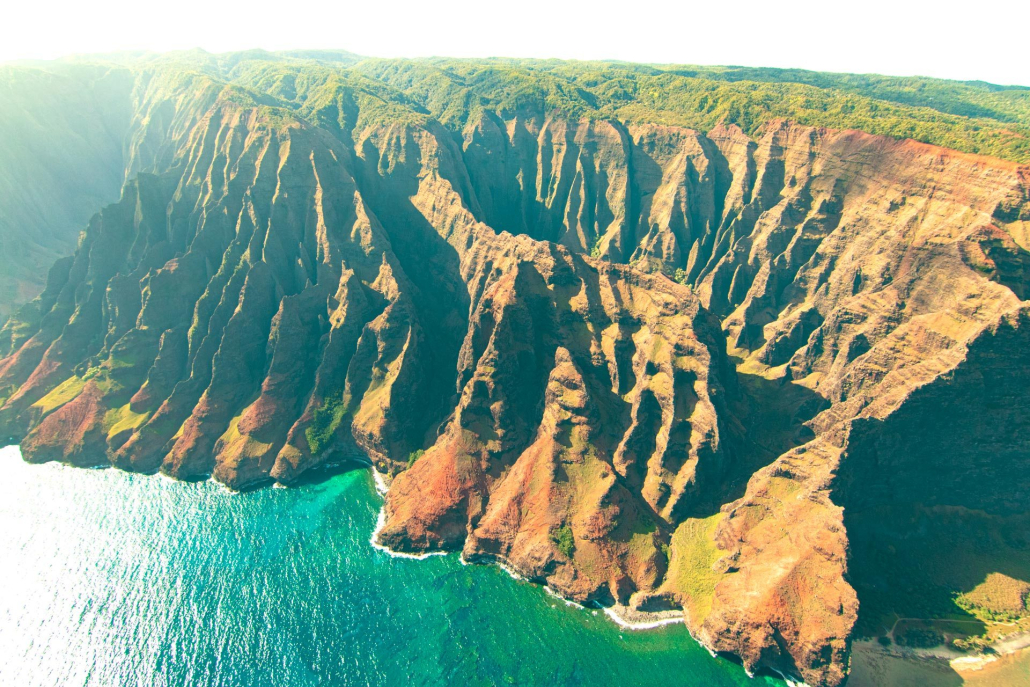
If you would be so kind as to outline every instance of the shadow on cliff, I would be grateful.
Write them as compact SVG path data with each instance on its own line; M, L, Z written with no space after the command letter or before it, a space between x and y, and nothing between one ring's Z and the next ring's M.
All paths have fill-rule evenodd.
M1030 323L1025 318L1016 324L1002 324L994 334L985 333L970 348L965 361L952 372L915 391L900 408L884 420L866 419L855 421L831 498L844 508L844 522L850 541L849 580L858 592L860 606L856 636L883 636L899 618L935 619L932 629L943 635L981 634L985 626L958 604L958 596L978 588L989 597L991 588L1003 580L996 573L1016 581L1030 582L1030 509L1025 498L1030 491L1030 401L1024 392L1030 383L1030 371L1025 364L1025 352L1030 346Z
M741 393L736 401L731 404L725 425L720 421L721 430L731 435L731 452L720 487L706 499L693 503L690 511L676 514L691 518L706 518L717 513L723 505L744 497L748 482L755 472L770 464L784 453L811 440L815 433L805 424L829 406L829 402L817 393L786 378L770 380L758 375L745 374L738 371L736 375ZM732 364L740 361L730 358Z
M339 475L358 470L366 470L372 467L370 462L354 458L327 465L320 465L306 470L290 483L290 488L322 484Z
M389 236L391 247L407 278L415 288L410 293L420 325L426 333L426 341L431 359L424 365L428 378L427 393L423 394L426 404L420 418L415 418L410 434L417 445L423 443L453 410L457 402L457 393L450 371L456 369L460 350L467 330L470 301L467 288L461 276L461 255L416 208L411 200L419 191L418 173L421 163L421 153L411 142L407 142L407 158L399 162L396 169L384 172L375 165L381 153L367 140L363 157L354 156L355 177L363 196Z
M864 647L854 651L851 656L850 675L846 683L847 687L883 687L887 685L902 685L936 687L957 687L967 684L966 680L943 659L935 660L924 658L915 659L894 654L888 654L878 648Z

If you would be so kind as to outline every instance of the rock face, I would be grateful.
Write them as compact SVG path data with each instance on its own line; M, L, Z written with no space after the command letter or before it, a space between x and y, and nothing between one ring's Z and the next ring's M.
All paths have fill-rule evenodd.
M757 142L731 126L704 133L668 126L571 119L547 112L480 112L456 130L434 121L400 98L327 78L301 106L203 77L169 78L150 72L137 76L128 181L119 200L92 217L76 253L51 267L45 290L0 331L0 434L20 441L24 457L218 480L235 488L296 480L310 470L368 460L393 479L378 540L399 552L460 551L470 560L499 561L573 599L645 611L681 609L693 633L713 649L823 686L845 681L866 564L852 552L848 534L870 538L884 506L959 507L1008 516L1023 514L1029 485L1026 359L1030 276L1030 168L905 141L770 121Z

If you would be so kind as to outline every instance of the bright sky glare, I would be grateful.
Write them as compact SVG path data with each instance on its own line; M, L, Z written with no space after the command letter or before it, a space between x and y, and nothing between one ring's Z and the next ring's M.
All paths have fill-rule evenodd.
M437 55L460 57L500 56L581 59L611 59L656 63L727 64L988 80L996 83L1030 85L1030 58L1027 51L1030 3L1025 0L725 0L596 0L500 2L496 0L384 0L363 2L312 0L257 0L230 3L223 0L17 0L0 12L0 61L58 57L70 54L144 49L162 51L200 47L215 53L259 47L266 49L339 48L369 56L406 57Z

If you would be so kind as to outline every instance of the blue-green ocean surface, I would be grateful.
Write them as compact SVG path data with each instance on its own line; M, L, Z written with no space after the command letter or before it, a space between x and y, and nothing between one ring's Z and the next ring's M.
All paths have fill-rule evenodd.
M514 580L497 567L463 566L455 555L416 560L393 558L368 544L381 503L368 471L349 472L309 486L234 494L213 483L178 483L162 477L24 463L13 446L0 451L0 686L121 686L480 685L780 685L773 678L748 679L740 666L712 657L679 625L638 632L621 629L600 613L564 605L537 586Z

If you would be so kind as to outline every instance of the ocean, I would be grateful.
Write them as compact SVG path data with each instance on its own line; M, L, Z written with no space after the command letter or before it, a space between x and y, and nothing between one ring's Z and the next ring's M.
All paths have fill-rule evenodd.
M622 629L599 611L566 605L539 586L516 580L495 566L463 565L456 554L416 560L393 557L369 544L382 502L368 470L355 470L302 486L233 493L213 482L186 483L111 469L85 470L56 464L28 465L14 447L0 448L0 684L4 687L92 687L377 685L636 685L761 686L783 684L771 677L748 678L740 665L709 655L680 624L642 631Z

